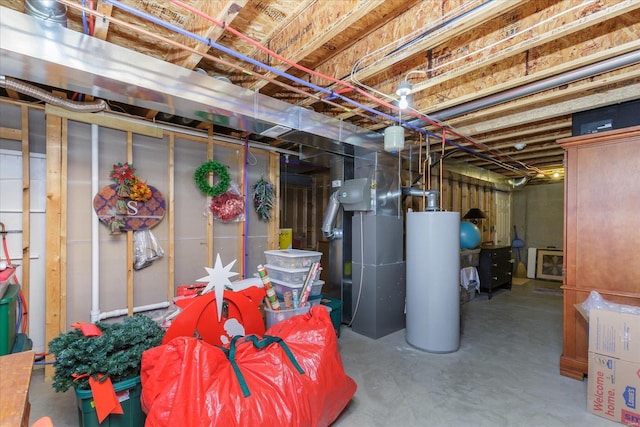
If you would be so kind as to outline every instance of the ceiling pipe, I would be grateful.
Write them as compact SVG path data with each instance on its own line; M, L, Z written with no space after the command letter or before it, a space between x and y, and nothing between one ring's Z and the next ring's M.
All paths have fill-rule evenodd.
M382 134L259 94L139 53L60 27L52 34L28 21L30 17L0 6L3 16L7 22L0 30L0 51L4 59L0 63L0 74L11 75L40 83L163 112L257 134L274 125L286 126L293 129L278 138L302 145L306 145L337 154L346 152L337 141L376 151L382 151ZM495 159L489 159L501 167L527 176L528 172ZM449 143L473 155L487 157L448 139ZM411 129L430 135L425 129L408 125ZM84 57L92 57L93 61L77 61ZM48 49L35 47L49 45ZM8 43L19 39L20 43ZM384 114L368 108L379 115ZM388 116L395 121L397 117ZM100 57L94 55L99 51Z
M439 138L440 136L410 122L404 121L400 118L379 111L344 96L329 89L319 86L256 60L191 32L127 5L117 0L104 0L105 2L132 14L185 36L193 39L206 45L217 49L227 54L277 75L322 93L336 97L355 106L373 114L401 124L403 126L427 136L431 135ZM517 173L528 175L529 173L518 168L507 164L497 159L491 158L491 161L499 166ZM468 147L464 147L450 139L444 138L446 142L466 151L471 154L477 157L484 158L489 156L476 152ZM453 130L447 127L450 132L467 140L473 143L472 139ZM396 108L381 100L377 100L380 105L387 105ZM341 138L340 142L347 142ZM430 123L438 125L434 121ZM446 126L440 126L444 129Z
M636 50L628 53L569 71L557 76L547 78L508 90L454 107L436 112L429 115L430 117L441 121L445 120L519 98L600 74L611 71L640 62L640 50ZM428 124L427 123L419 119L410 121L417 126Z
M339 98L363 110L373 114L395 122L402 123L402 120L394 116L374 109L326 88L317 85L268 65L214 42L210 39L203 37L141 11L127 5L117 0L104 0L104 2L112 5L125 11L175 32L193 39L210 47L232 56L243 61L304 86L322 93ZM426 134L430 132L424 129L407 124L407 126L413 128L413 130ZM433 137L438 135L430 133Z

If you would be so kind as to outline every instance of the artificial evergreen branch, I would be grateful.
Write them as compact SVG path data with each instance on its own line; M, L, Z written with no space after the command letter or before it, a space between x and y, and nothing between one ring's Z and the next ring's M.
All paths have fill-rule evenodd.
M72 387L81 390L89 389L87 374L97 379L97 374L101 373L111 378L113 383L139 376L142 353L148 349L160 345L165 332L149 317L139 314L132 317L125 318L123 323L109 323L99 322L95 325L102 331L102 335L98 337L86 337L78 330L72 330L53 339L49 344L49 352L55 355L55 373L53 377L53 386L56 391L63 392ZM73 377L79 375L84 377L75 381Z
M271 218L269 211L273 208L273 200L275 196L274 188L272 184L262 178L254 185L254 192L253 196L255 209L260 219L267 221Z

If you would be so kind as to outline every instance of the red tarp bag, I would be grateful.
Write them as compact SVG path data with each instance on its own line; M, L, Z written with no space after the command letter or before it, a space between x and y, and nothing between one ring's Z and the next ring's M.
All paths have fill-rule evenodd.
M272 326L264 336L254 335L243 337L234 337L228 347L217 347L191 337L179 337L165 344L143 352L141 375L142 389L141 400L142 408L147 414L145 426L249 426L253 425L328 426L338 417L356 391L356 383L345 374L338 348L336 335L326 307L315 306L307 314L296 316Z

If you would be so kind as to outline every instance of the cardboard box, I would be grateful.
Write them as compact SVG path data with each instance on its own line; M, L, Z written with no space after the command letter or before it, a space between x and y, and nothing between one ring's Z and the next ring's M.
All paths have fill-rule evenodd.
M594 414L630 426L640 426L640 403L638 393L640 389L640 364L593 352L589 352L588 395L588 411Z
M591 309L589 317L589 351L599 354L609 356L623 360L636 363L640 363L640 315L599 309Z

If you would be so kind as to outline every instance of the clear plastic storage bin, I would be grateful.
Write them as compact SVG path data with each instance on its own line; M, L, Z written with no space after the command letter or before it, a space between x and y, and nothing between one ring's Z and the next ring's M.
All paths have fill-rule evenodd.
M266 258L267 264L277 267L283 268L294 269L309 268L313 262L319 262L323 253L319 252L293 249L288 249L286 250L269 250L264 252Z
M271 282L277 295L282 298L285 292L290 291L294 289L298 289L298 295L302 291L303 283L299 283L295 284L284 282L273 279L270 277ZM310 296L316 296L321 294L322 288L325 282L321 280L316 280L318 281L313 282L311 289Z
M267 270L270 279L274 279L282 282L293 283L303 283L305 280L309 270L309 268L294 269L290 268L278 267L270 264L266 264L265 267ZM319 270L318 273L314 279L315 281L319 274Z
M274 325L280 322L288 319L296 315L306 314L310 310L311 306L309 302L306 302L302 307L295 309L287 309L273 310L266 307L264 308L266 315L266 327L269 328Z

